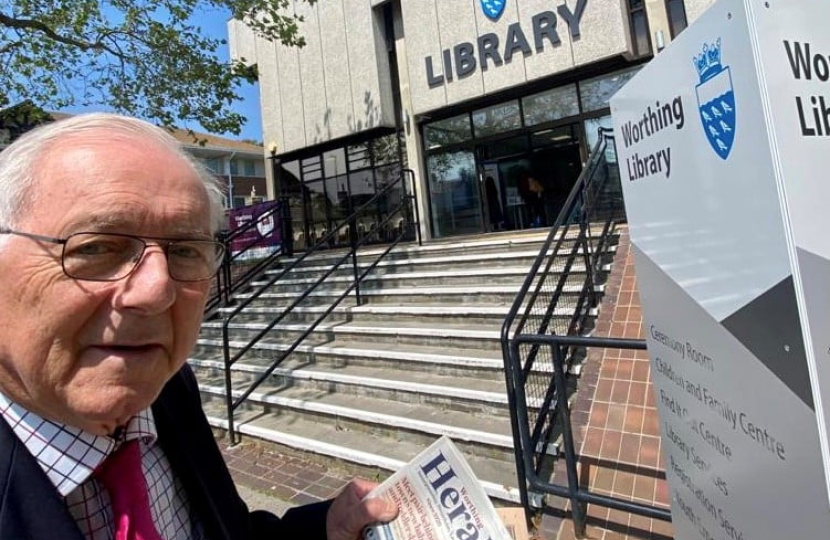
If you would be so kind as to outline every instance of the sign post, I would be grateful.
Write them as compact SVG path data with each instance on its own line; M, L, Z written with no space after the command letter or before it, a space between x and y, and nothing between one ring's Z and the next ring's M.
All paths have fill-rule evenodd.
M830 18L830 3L747 0L719 0L611 99L615 134L662 433L664 459L672 496L672 512L677 540L780 540L784 538L826 538L830 529L828 421L830 417L830 221L830 99L830 36L825 27Z

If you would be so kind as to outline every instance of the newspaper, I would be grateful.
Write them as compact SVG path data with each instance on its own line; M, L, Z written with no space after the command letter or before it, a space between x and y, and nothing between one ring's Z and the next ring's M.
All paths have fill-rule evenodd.
M444 436L373 490L368 496L389 498L399 505L399 516L391 522L371 525L364 530L364 540L511 540L510 535L471 469L450 439Z

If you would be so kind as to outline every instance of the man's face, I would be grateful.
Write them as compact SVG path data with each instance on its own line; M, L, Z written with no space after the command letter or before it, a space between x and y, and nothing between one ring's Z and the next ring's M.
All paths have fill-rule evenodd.
M8 236L0 260L0 388L9 398L41 416L104 435L153 402L168 379L183 365L197 337L209 282L183 283L170 279L163 249L151 243L133 274L117 282L78 281L64 275L61 265L61 246L17 236ZM36 166L35 202L16 224L16 230L62 238L79 231L112 232L157 237L210 238L209 202L202 183L185 162L153 142L102 132L78 135L52 146Z

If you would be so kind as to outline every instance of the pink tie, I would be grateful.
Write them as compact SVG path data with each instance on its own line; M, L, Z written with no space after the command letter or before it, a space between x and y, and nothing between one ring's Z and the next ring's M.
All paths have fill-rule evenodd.
M154 526L150 510L147 487L141 466L141 454L137 438L126 442L103 462L94 475L102 482L110 497L116 531L114 540L162 540Z

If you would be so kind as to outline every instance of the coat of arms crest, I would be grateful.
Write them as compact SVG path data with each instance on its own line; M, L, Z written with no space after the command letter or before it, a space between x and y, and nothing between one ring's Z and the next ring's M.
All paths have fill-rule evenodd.
M721 57L721 38L711 44L704 44L701 54L693 56L693 62L697 71L700 81L696 88L697 101L702 125L707 138L712 148L720 158L726 160L734 144L736 124L735 99L730 68L723 65Z

